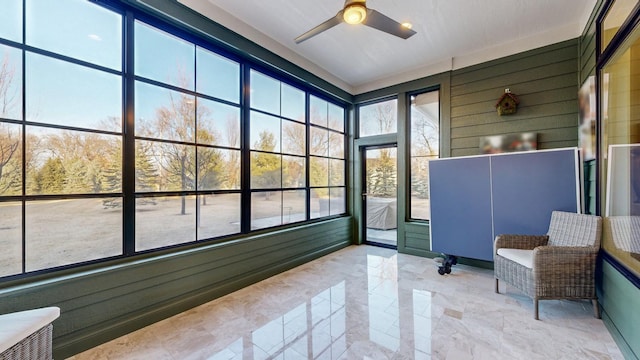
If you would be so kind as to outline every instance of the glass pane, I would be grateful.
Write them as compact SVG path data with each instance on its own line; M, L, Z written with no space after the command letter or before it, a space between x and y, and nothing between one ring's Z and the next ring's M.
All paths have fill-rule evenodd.
M306 220L306 190L297 190L293 191L283 191L283 210L282 215L283 219L282 223L284 224L298 222Z
M0 250L0 276L6 276L22 273L22 207L21 202L0 202Z
M4 38L13 41L22 42L22 1L17 1L9 0L1 2L2 11L0 13L0 38Z
M328 122L327 118L328 104L327 102L314 96L310 96L310 123L322 126L327 127Z
M343 160L330 159L330 171L329 186L344 186L345 184L344 176L345 170L345 161Z
M226 150L228 151L222 151L224 158L224 165L226 170L223 175L222 189L241 189L241 151Z
M310 155L328 156L329 152L329 132L328 130L316 127L310 127Z
M191 90L194 90L195 67L195 45L165 32L143 23L136 21L134 30L135 32L135 74L144 77L175 86Z
M414 219L430 220L429 184L428 179L429 179L428 164L429 159L434 159L438 157L424 157L420 156L411 158L411 190L410 188L411 202L410 217Z
M368 201L378 198L388 198L395 199L397 192L397 148L366 149L366 193L369 193Z
M282 191L268 191L266 192L254 192L251 196L251 228L252 230L277 226L282 224Z
M397 148L393 146L384 148L367 148L365 152L365 175L363 192L367 194L364 198L363 204L366 228L365 241L379 243L393 246L397 246L397 166Z
M79 131L63 130L31 126L26 127L26 158L30 160L26 176L26 190L28 195L49 194L78 194L122 192L122 136L104 135Z
M385 134L393 133L397 133L397 99L393 99L377 103L360 107L359 112L359 133L360 137Z
M172 196L169 197L140 198L136 199L136 223L135 227L136 237L136 251L140 251L196 241L196 205L195 196Z
M122 109L122 80L120 76L115 75L59 60L27 52L26 61L26 119L30 121L76 127L120 132L122 127L121 123Z
M114 207L105 207L102 199L68 199L64 201L55 200L26 202L26 271L32 271L114 256L122 255L122 208Z
M22 133L20 125L0 122L0 196L18 195L22 194Z
M307 160L303 157L283 156L282 161L282 172L283 182L282 187L289 188L304 187L306 183L305 179L306 169L305 165Z
M195 189L195 146L184 145L173 143L136 140L136 192L159 191L187 191Z
M0 45L0 118L4 118L22 120L22 68L21 51L11 47Z
M240 169L240 151L202 147L198 147L198 190L218 190L239 189Z
M602 23L602 41L601 50L604 50L618 31L621 25L622 25L638 2L638 0L615 0L611 8L607 13Z
M196 76L196 90L201 93L238 104L240 95L240 67L238 63L229 60L219 55L200 47L196 47L196 59L197 63Z
M302 122L305 122L305 92L289 85L282 83L282 93L281 116L285 117Z
M310 203L311 211L311 219L329 216L329 188L319 188L317 189L311 189L311 205Z
M411 156L439 156L439 151L439 92L437 91L432 91L411 97Z
M410 218L425 220L429 220L430 216L428 172L428 160L439 158L439 91L436 90L412 96L411 99L411 142L410 146L411 158L410 189Z
M274 114L280 115L280 81L274 79L253 70L250 71L250 85L251 83L250 100L251 108L260 110Z
M232 234L240 233L241 203L241 198L240 194L212 194L210 195L201 195L197 197L199 198L197 223L198 229L198 240L202 240Z
M314 187L323 186L328 186L329 176L328 159L326 158L310 157L310 186Z
M257 150L281 153L280 140L280 119L272 116L266 115L256 112L251 112L251 116L250 149Z
M297 155L305 155L306 151L306 126L302 124L286 120L282 120L282 152L285 153Z
M330 215L337 215L345 213L346 203L345 188L330 188Z
M38 0L26 0L26 44L110 68L120 70L122 66L122 16L88 1L74 0L43 1Z
M282 187L281 170L281 155L271 154L272 153L251 152L251 188L255 189L268 188L278 188Z
M338 106L330 103L328 105L328 114L329 128L340 132L344 132L344 108Z
M189 142L193 142L195 138L195 97L190 95L141 82L136 82L135 91L135 130L136 136L139 136L170 140Z
M333 132L329 132L329 157L339 158L344 159L344 151L345 135Z
M240 148L240 108L201 98L198 98L197 113L197 121L198 143L223 146L236 148Z

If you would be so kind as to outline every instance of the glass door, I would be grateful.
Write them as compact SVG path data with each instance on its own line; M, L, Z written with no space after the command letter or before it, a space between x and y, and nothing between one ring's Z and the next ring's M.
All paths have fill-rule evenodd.
M397 249L397 145L386 145L385 146L363 147L363 181L362 192L364 227L364 243Z

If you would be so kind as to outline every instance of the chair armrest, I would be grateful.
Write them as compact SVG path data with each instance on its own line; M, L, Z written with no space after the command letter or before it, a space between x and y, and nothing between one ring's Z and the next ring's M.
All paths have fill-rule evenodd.
M548 235L529 235L507 234L502 234L497 236L496 237L494 243L494 254L496 254L497 250L501 248L523 249L528 250L532 250L537 247L542 246L547 244L548 240Z
M558 272L571 273L591 273L595 271L596 259L599 251L599 247L589 246L585 247L565 246L541 246L534 249L533 254L533 272L542 275L558 274Z

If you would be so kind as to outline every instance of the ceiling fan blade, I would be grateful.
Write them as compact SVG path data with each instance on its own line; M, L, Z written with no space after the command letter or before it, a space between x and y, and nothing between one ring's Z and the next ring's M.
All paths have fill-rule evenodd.
M369 8L367 10L367 15L363 23L363 24L381 31L406 39L417 33L392 19L381 13L373 9Z
M312 29L297 37L294 41L298 44L314 36L335 26L343 22L343 10L341 10L333 17Z

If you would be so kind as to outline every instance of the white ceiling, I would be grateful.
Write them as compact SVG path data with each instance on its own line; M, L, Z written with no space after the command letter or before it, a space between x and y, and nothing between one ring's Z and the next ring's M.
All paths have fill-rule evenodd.
M357 94L449 70L453 70L576 37L580 35L597 0L368 0L366 5L400 22L410 21L417 34L405 40L362 25L340 24L300 44L295 44L294 38L332 17L344 6L343 0L177 0L183 4L352 94Z

